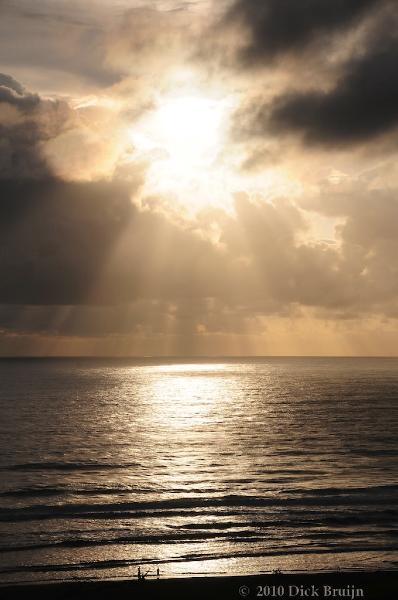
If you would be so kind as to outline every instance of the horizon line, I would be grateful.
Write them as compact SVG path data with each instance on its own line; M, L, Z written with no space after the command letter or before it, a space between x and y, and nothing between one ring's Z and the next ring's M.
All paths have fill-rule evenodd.
M187 359L191 360L210 359L256 359L279 358L353 358L357 359L362 358L378 358L383 359L398 358L398 354L394 355L358 355L316 354L318 355L304 354L291 355L285 354L249 355L229 355L225 354L209 355L185 355L181 354L171 355L85 355L0 355L0 360L15 359L53 359L57 360L64 359L88 359L92 360L105 359L117 359L121 360L132 359L142 360L157 359Z

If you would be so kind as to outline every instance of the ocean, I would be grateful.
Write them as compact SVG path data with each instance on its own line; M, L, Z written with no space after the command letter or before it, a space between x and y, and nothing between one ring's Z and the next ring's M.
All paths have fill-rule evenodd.
M258 574L278 569L284 571L354 569L388 569L397 567L397 517L398 359L368 358L253 358L247 359L5 359L0 361L0 581L5 582L135 578L138 568L152 576L159 567L161 577L207 575Z

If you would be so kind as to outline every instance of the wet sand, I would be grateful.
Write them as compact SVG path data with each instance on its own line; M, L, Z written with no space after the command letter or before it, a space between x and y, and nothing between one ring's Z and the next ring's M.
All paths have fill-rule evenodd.
M19 600L37 597L43 600L81 600L86 599L99 600L103 599L120 600L150 600L158 598L189 599L207 599L211 598L223 600L265 598L299 599L308 598L341 598L373 600L393 600L398 597L398 571L356 572L327 573L269 574L252 576L204 577L169 579L148 579L144 581L128 580L93 582L73 582L50 584L39 584L4 586L0 588L0 597L6 600Z

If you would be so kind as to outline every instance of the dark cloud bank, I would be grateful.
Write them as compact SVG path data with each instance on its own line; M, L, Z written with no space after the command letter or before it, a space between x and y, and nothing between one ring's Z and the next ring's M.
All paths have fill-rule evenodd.
M280 54L301 50L320 36L325 36L353 25L360 19L365 16L374 8L383 4L383 0L236 0L226 17L226 23L239 23L247 28L249 32L249 41L241 52L240 58L244 64L254 64L260 61L268 60Z
M249 43L241 50L240 61L241 68L252 66L270 66L276 56L292 55L296 63L292 85L272 99L262 100L260 95L243 111L238 111L234 130L240 135L261 136L299 135L306 144L325 146L337 146L362 143L381 135L388 134L398 126L398 85L395 73L398 62L398 8L396 3L386 0L309 0L302 2L291 0L237 0L226 20L237 20L249 30ZM301 80L298 75L310 56L306 51L311 44L318 44L313 49L315 53L327 49L331 37L341 35L341 45L345 44L344 36L351 34L360 23L365 24L362 36L352 54L339 65L337 80L331 87L329 83L322 84L322 70L318 75L318 85L312 88L307 81L304 91L300 91ZM328 71L326 63L319 68Z
M269 124L270 130L275 133L292 132L302 133L307 143L334 145L362 142L390 131L398 125L398 80L395 74L398 62L398 37L385 43L380 41L374 49L363 57L353 61L345 67L345 72L334 89L329 92L318 91L288 94L276 99L270 109ZM260 128L265 123L257 123Z

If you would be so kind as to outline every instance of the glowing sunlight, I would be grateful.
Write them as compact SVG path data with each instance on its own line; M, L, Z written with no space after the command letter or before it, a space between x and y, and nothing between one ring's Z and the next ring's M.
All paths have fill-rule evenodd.
M210 97L198 92L179 94L171 94L160 99L156 107L129 130L129 137L137 154L150 160L146 189L151 194L168 194L184 204L189 200L190 205L196 208L209 204L228 205L229 200L226 193L226 180L230 174L223 163L222 154L224 149L230 109L230 101L222 97Z

